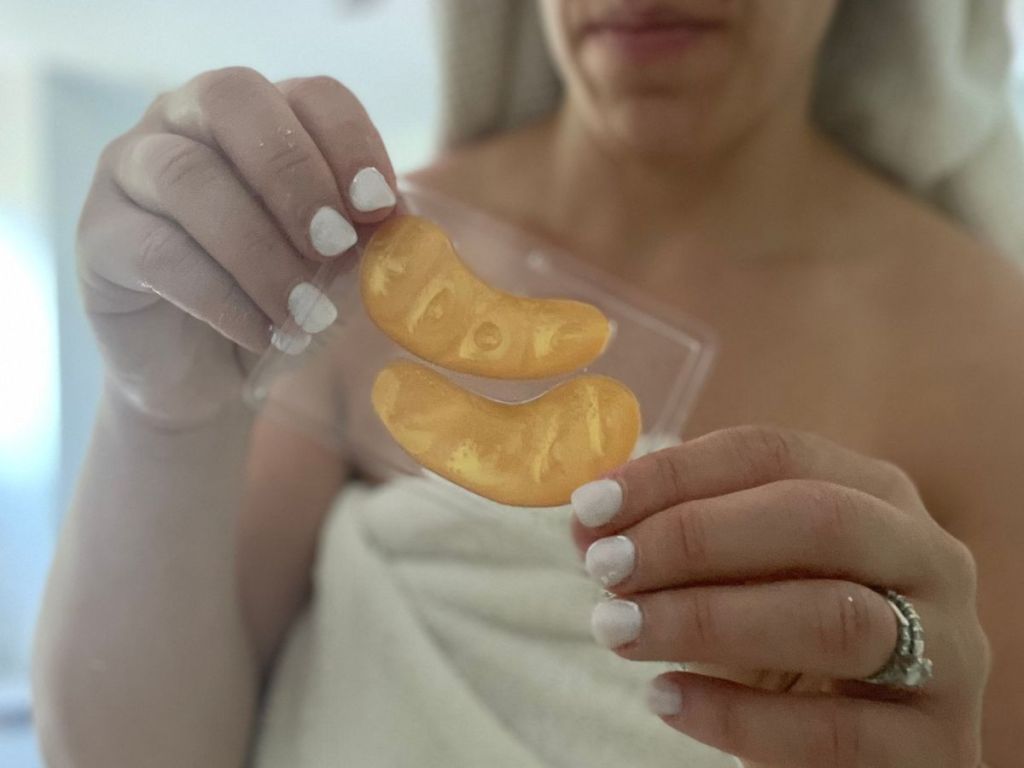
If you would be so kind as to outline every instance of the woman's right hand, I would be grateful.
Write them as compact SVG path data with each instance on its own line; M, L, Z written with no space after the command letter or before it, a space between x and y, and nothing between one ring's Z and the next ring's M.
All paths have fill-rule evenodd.
M328 77L293 79L274 85L251 69L231 68L201 74L183 87L158 98L135 127L104 150L78 229L79 271L85 305L107 364L108 381L146 418L171 427L197 425L211 419L225 403L237 397L244 373L239 351L261 352L271 343L287 352L297 353L334 320L335 307L310 284L320 264L343 255L357 240L355 226L374 224L386 217L395 205L394 174L379 135L360 103L348 89ZM296 329L296 318L308 333Z

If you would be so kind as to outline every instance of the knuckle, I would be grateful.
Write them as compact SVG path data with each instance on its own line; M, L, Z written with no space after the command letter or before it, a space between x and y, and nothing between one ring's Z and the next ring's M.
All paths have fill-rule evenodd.
M154 226L146 234L140 243L138 255L138 274L146 287L159 289L162 275L176 263L181 257L180 249L176 248L177 239L175 231L169 226Z
M220 172L219 164L215 162L210 153L203 145L186 139L174 140L159 140L154 137L139 143L139 150L142 155L141 162L152 182L155 193L161 198L185 190L192 192L208 185L216 179Z
M283 177L309 174L313 167L313 158L305 151L292 143L288 143L272 151L263 161L262 175L264 184L272 184L278 182Z
M833 766L837 768L862 768L865 764L863 760L863 720L857 708L845 706L838 702L831 702L823 705L820 711L820 726L810 740L809 765Z
M212 70L204 76L210 87L225 87L229 88L250 86L265 83L265 79L261 74L251 67L234 65Z
M684 613L681 626L689 633L700 649L714 649L720 645L721 636L716 608L710 592L703 589L689 590L689 594L684 601Z
M876 460L875 465L878 476L881 493L881 497L901 504L908 504L920 501L917 487L910 475L895 463L884 460Z
M872 655L871 640L875 639L875 629L880 630L880 622L873 607L873 593L862 586L837 582L829 587L825 596L817 606L816 621L816 634L821 654L828 659L838 658L853 661ZM885 636L880 631L877 636Z
M224 329L239 326L245 321L250 313L250 302L246 294L236 282L228 280L216 288L210 299L210 306L216 308L211 314L214 327Z
M118 158L123 152L128 139L128 134L124 134L109 142L102 150L99 156L98 163L98 168L103 169L110 169L116 167Z
M950 535L946 535L949 551L949 558L952 563L951 571L955 576L955 581L962 591L968 595L972 601L976 596L978 584L978 569L977 562L971 550L964 542Z
M857 514L857 501L849 490L832 483L808 481L799 483L807 497L810 531L812 538L824 556L834 554L836 550L849 540L851 523Z
M894 463L890 461L879 459L875 459L876 468L880 475L893 487L911 483L910 478L904 470Z
M144 112L139 124L158 120L168 113L169 108L173 105L175 99L176 93L171 91L165 91L156 95Z
M651 455L654 465L655 476L659 485L671 494L671 498L679 500L686 498L685 491L685 474L679 452L670 448Z
M245 287L261 295L273 288L279 288L280 302L284 305L287 286L283 284L287 279L281 272L258 267L257 265L282 264L284 255L277 237L264 226L258 223L240 234L228 249L223 252L222 264L228 271L240 277Z
M934 577L937 588L946 596L953 599L957 607L973 610L977 598L978 582L978 567L974 555L967 545L941 528L936 523L928 537L929 545L927 562L930 574Z
M717 706L713 709L712 728L717 731L718 741L723 744L728 745L732 751L743 751L748 741L745 723L739 708L729 697L722 697L717 702Z
M347 102L357 102L356 97L347 87L335 78L324 75L312 76L314 77L303 78L294 82L289 88L289 98L300 101L307 101L319 104L341 100Z
M678 551L688 572L698 573L704 572L709 564L706 521L700 510L692 506L682 506L677 508L673 514L676 530Z
M368 134L376 134L376 129L362 105L356 100L347 114L339 116L337 123L339 133L353 138L360 137L363 142L367 141Z
M197 96L199 104L203 109L217 108L226 101L249 96L255 91L267 85L268 81L254 69L242 66L231 66L207 72L199 76L197 86Z
M750 484L759 484L774 479L788 477L793 474L796 438L794 434L788 431L765 426L745 426L732 431L733 446L738 459L745 468Z

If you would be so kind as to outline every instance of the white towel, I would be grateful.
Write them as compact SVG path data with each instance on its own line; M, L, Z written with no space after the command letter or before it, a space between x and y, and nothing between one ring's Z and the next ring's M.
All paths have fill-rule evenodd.
M1012 257L1024 260L1024 219L1018 209L1024 197L1024 154L1010 99L1011 47L1004 0L843 0L822 58L815 110L822 125L855 153L904 184L908 190L941 208ZM545 48L535 0L438 0L445 99L445 142L452 145L517 126L553 109L560 98L560 86Z
M732 768L734 760L683 736L646 711L642 697L648 680L672 667L668 664L628 662L597 646L589 633L589 614L603 593L585 574L569 536L569 510L516 509L488 502L440 481L409 477L373 489L357 485L347 488L321 536L315 601L291 634L268 698L255 764L263 768L373 768L377 767L598 768Z

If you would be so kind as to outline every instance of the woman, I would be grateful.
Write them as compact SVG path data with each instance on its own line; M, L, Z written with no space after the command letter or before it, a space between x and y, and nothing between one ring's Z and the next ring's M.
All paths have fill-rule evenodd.
M566 535L570 514L506 514L489 504L430 502L413 481L370 488L350 478L335 455L238 405L239 350L300 349L333 318L332 306L302 285L393 211L395 178L374 128L349 91L325 78L269 83L245 69L207 73L158 100L139 124L105 151L81 224L82 286L108 364L108 384L79 493L63 533L40 625L36 676L42 745L53 765L240 765L252 743L260 765L729 765L733 754L752 766L1008 766L1020 761L1024 622L1013 587L1023 582L1015 543L1022 541L1024 382L1024 279L996 250L1018 246L1005 192L990 194L993 167L1019 173L1002 112L974 86L999 77L996 4L963 8L792 0L540 1L544 30L564 91L546 77L529 7L518 4L457 4L449 19L467 75L454 133L492 133L528 116L540 119L456 149L413 177L413 181L545 238L716 328L722 351L681 444L644 456L574 494L574 553ZM911 187L925 191L994 244L986 245L879 175L821 128L822 122ZM927 656L894 652L903 622L924 633ZM594 645L585 621L601 591L578 568L585 549L587 571L618 595L593 607ZM961 70L933 52L940 41L974 56ZM463 37L465 26L496 19L497 36ZM304 316L306 333L273 332L292 312ZM712 665L715 678L675 671L676 661ZM637 687L659 673L648 702L665 723L644 710ZM952 82L972 105L969 115L941 86ZM498 59L499 68L473 67L473 51ZM821 79L820 121L811 116L815 79ZM316 591L305 606L317 548Z

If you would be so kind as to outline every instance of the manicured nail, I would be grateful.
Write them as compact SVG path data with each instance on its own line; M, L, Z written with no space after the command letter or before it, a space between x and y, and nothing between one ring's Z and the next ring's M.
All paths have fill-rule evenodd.
M635 563L635 546L628 537L619 535L600 539L592 543L586 552L585 563L585 568L588 574L606 587L620 583L633 571Z
M631 642L639 636L642 625L642 615L638 605L630 601L616 599L598 603L592 612L591 623L592 634L598 643L608 648L614 649Z
M334 257L351 248L358 240L357 233L349 222L335 209L326 206L319 209L312 218L310 225L310 237L316 251L326 257Z
M311 340L311 336L305 332L289 333L279 329L274 329L271 340L274 347L289 355L297 355L303 352L308 346Z
M677 685L667 678L660 677L652 680L648 687L646 698L647 706L652 713L661 716L674 716L682 713L682 693Z
M585 484L574 491L571 496L571 501L575 514L583 525L592 528L601 526L609 522L620 509L623 497L622 489L619 483L610 479L602 479Z
M318 289L310 283L304 282L295 286L289 295L288 304L289 309L294 319L305 332L312 334L318 333L329 327L337 319L337 310L333 303Z
M367 167L360 170L354 177L350 185L349 196L354 208L362 212L370 212L393 207L396 202L395 194L380 171L373 167Z

